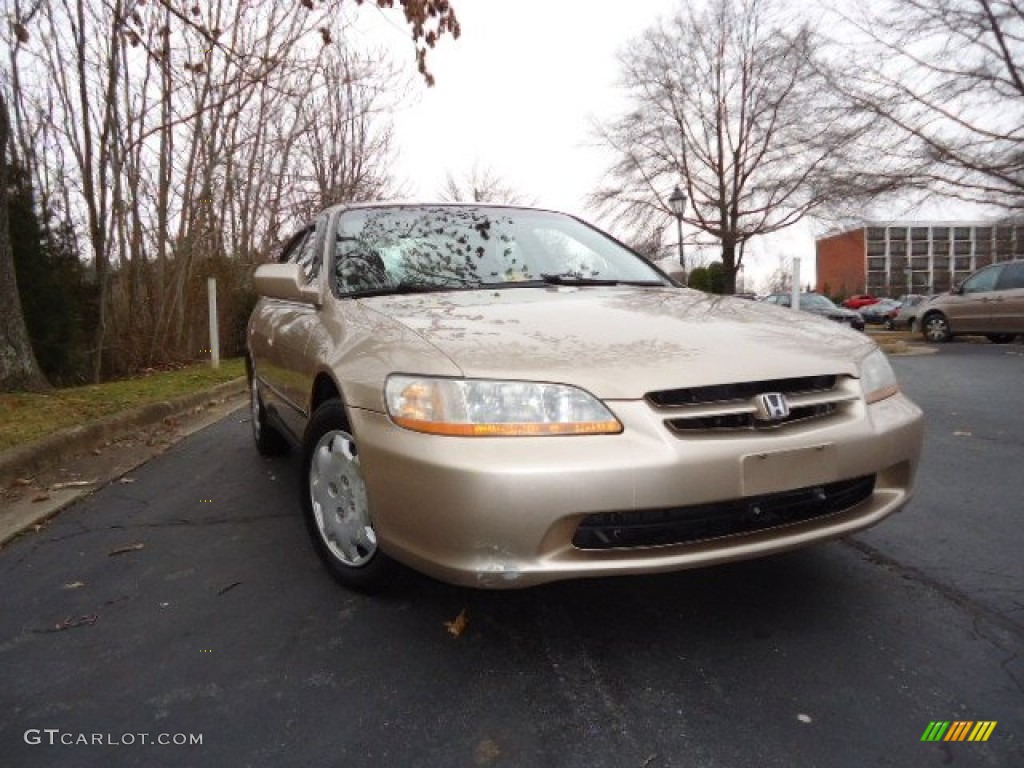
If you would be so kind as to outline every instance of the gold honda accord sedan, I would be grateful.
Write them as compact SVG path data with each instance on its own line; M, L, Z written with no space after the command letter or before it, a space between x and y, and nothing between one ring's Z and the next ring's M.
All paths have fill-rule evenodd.
M811 314L680 288L655 267L614 239L573 216L542 210L493 205L380 204L331 207L287 242L278 263L259 266L254 277L260 297L247 329L252 428L258 450L267 455L294 445L301 449L303 512L317 552L333 575L348 586L369 590L385 584L400 563L445 581L488 588L521 587L561 579L670 571L763 556L847 535L875 524L904 505L911 497L923 436L922 411L904 395L884 354L863 335Z

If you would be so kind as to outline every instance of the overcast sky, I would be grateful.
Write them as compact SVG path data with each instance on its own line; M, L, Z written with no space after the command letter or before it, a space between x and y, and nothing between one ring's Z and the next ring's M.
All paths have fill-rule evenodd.
M432 89L415 79L408 103L395 116L399 156L396 171L415 197L437 198L447 173L466 176L475 163L489 169L538 205L569 211L603 226L601 219L584 205L587 194L596 186L610 157L594 144L591 129L592 119L613 116L624 105L618 87L618 52L646 28L678 6L679 0L637 0L615 5L587 0L452 0L463 30L458 41L446 37L430 55L428 63L438 82ZM803 283L814 280L814 242L808 222L748 246L746 276L760 282L779 265L780 257L801 257ZM378 39L412 70L412 53L407 49L408 32L399 15L363 7L357 24Z

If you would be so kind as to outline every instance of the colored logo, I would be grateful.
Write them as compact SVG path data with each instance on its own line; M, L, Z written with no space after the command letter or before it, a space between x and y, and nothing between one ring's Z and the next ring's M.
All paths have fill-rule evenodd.
M936 742L940 741L953 742L969 741L974 742L983 742L988 740L997 725L997 721L931 721L921 737L921 742Z

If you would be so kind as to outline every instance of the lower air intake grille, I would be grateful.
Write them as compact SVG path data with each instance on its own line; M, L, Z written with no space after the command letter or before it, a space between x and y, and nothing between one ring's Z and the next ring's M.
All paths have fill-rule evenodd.
M583 519L573 539L575 548L589 550L660 546L695 542L722 537L747 534L814 519L841 512L869 498L874 491L875 475L784 492L721 502L669 509L592 514Z

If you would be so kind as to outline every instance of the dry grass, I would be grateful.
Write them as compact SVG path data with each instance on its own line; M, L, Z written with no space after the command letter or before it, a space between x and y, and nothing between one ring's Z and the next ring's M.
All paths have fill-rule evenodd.
M47 394L0 394L0 451L35 440L60 429L81 424L148 403L159 402L206 389L212 386L244 376L245 371L243 358L222 360L219 370L214 370L207 364L196 365L172 371L154 373L137 378L96 385L56 390Z

